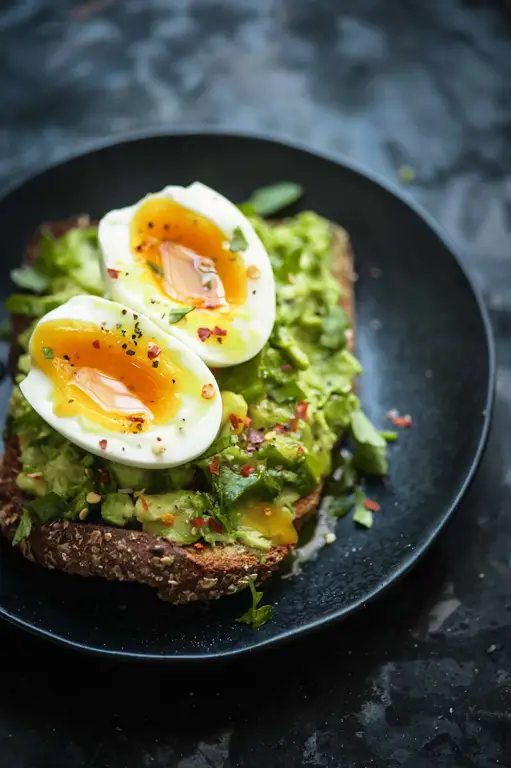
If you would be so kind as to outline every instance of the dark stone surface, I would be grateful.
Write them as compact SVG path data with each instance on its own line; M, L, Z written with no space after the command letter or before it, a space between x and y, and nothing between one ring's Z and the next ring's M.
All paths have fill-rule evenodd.
M228 668L189 669L178 673L156 667L113 666L63 652L4 625L0 627L3 661L0 698L0 764L23 768L196 768L308 766L431 768L435 766L493 768L511 765L510 565L511 353L511 19L507 1L417 0L270 0L225 2L182 0L98 0L79 3L45 0L4 1L0 15L1 71L0 184L6 186L15 179L87 145L90 140L130 129L203 125L267 131L308 142L314 148L346 153L396 181L399 166L411 165L417 177L408 192L427 207L444 226L483 291L494 322L499 364L496 410L489 446L479 476L449 529L420 566L388 596L351 621L283 649Z

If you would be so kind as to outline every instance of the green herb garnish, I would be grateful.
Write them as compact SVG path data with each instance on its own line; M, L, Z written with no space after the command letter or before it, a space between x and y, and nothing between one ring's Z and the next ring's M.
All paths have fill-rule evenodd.
M353 515L353 521L363 527L367 528L371 528L373 524L373 513L365 507L366 497L361 488L355 488L355 507Z
M243 212L249 215L254 214L265 217L276 213L282 209L287 207L298 200L304 193L303 187L299 184L291 182L282 182L260 188L253 193L247 202L242 204L240 208Z
M164 272L163 268L159 265L149 260L147 260L147 264L153 272L155 274L160 277L164 277Z
M52 491L43 496L37 498L28 505L27 509L38 517L41 523L45 524L55 519L61 518L68 509L68 504L62 496Z
M28 538L31 532L32 526L32 520L28 509L24 509L17 528L14 536L12 542L12 546L17 546L22 539Z
M28 266L23 268L19 268L11 270L10 275L11 279L17 287L37 293L42 293L48 288L49 284L48 278L32 266Z
M355 444L355 449L353 453L353 464L355 468L360 474L368 476L377 475L386 475L388 471L388 467L386 441L376 429L362 411L352 411L350 423L351 434Z
M380 434L383 439L387 442L393 442L397 441L398 437L398 433L394 431L380 431Z
M52 348L48 347L42 347L42 351L43 355L46 359L53 359L54 357L54 353Z
M184 317L195 309L195 307L184 307L180 309L173 309L169 311L168 316L168 321L170 325L176 324L178 322Z
M254 629L258 629L270 620L273 616L275 611L274 607L270 605L266 605L259 608L257 607L263 596L263 592L256 591L253 579L249 579L249 586L252 597L252 605L243 615L236 619L237 622L244 623L251 625Z
M237 252L246 250L248 246L247 240L243 232L240 227L236 227L233 231L233 234L229 248L231 252Z

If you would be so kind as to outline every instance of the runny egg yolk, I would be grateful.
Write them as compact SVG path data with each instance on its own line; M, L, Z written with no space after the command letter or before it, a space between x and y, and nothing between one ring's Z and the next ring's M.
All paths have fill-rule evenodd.
M298 538L297 532L294 525L292 513L282 507L262 502L253 502L243 513L243 523L247 526L254 529L270 540L276 545L285 545L297 543Z
M131 222L130 237L131 249L140 262L145 264L149 278L155 283L161 293L175 301L199 308L211 309L243 304L247 295L247 277L242 258L229 250L229 242L224 233L214 222L170 199L162 197L154 197L141 204L137 209Z
M143 334L136 322L127 322L125 327L106 330L94 324L75 320L52 320L37 326L31 341L31 350L34 364L53 382L54 414L63 417L79 417L109 431L138 434L153 426L161 425L171 421L179 406L177 394L194 385L191 375L170 360L169 355Z

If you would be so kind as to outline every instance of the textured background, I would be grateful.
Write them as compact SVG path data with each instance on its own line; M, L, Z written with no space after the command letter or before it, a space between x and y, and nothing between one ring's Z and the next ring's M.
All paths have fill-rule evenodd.
M409 164L417 176L406 191L425 205L443 225L484 293L496 333L499 368L496 409L490 444L478 478L452 525L418 569L391 594L356 619L280 651L228 669L187 670L177 675L156 667L112 666L67 654L1 625L0 638L4 662L0 700L0 752L2 765L25 768L168 768L205 768L314 766L431 768L435 766L492 768L511 765L510 566L511 340L511 12L505 0L257 0L98 0L78 3L65 0L4 0L0 12L0 187L85 147L93 140L138 129L203 125L266 132L307 142L314 149L345 153L399 183L398 168Z

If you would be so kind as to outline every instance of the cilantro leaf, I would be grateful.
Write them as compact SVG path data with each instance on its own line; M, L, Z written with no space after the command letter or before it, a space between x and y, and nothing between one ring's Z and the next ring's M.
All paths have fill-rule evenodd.
M388 472L387 449L386 441L371 423L362 411L358 410L352 413L350 423L351 434L355 444L355 449L353 453L353 463L355 467L361 474L368 475L386 475Z
M233 231L231 242L229 248L231 252L237 252L246 250L248 246L248 242L243 232L240 227L236 227Z
M303 187L299 184L291 182L280 182L272 185L263 187L255 191L251 196L248 201L240 206L243 212L264 216L272 215L295 202L303 195Z
M348 495L338 496L329 496L325 497L324 501L326 513L330 516L340 518L348 514L353 507L355 502L352 494Z
M236 622L241 623L245 623L255 629L258 629L266 623L273 617L275 610L273 606L267 605L257 608L263 596L263 592L256 591L254 584L254 580L250 578L249 583L252 599L252 605L243 615L236 619Z
M231 507L248 491L257 491L259 497L265 499L271 499L278 495L282 484L267 471L263 471L255 472L245 477L238 472L225 465L221 465L219 471L219 475L214 477L214 482L221 499L223 507Z
M351 430L353 438L357 443L367 444L376 447L384 447L386 443L384 439L375 428L367 417L362 411L358 410L353 412L351 418Z
M68 509L68 504L61 496L54 492L51 492L41 497L37 498L28 505L27 509L35 514L43 524L47 523L55 519L61 518Z
M184 308L170 310L168 314L168 321L170 325L176 324L178 322L184 317L195 309L195 307L182 307Z
M53 359L54 355L53 349L49 347L42 347L42 351L43 355L46 359Z
M147 260L147 264L149 267L153 272L155 274L160 277L164 277L164 272L163 268L159 265L149 260Z
M355 507L353 515L353 521L359 525L366 528L371 528L373 524L373 513L365 507L366 496L361 488L355 488Z
M22 539L28 538L31 532L32 526L32 520L28 509L24 509L17 528L14 536L12 542L12 546L17 546Z
M17 287L36 293L42 293L48 288L49 280L35 268L32 266L27 266L25 267L11 270L10 275L11 279Z
M380 434L383 439L388 443L397 441L398 437L398 433L394 431L380 431Z

